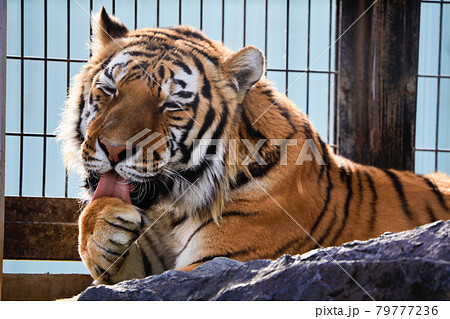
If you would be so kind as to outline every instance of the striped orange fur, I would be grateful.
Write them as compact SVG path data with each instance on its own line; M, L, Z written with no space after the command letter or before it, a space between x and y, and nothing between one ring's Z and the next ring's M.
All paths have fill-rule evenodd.
M131 31L103 9L93 24L97 25L93 55L74 81L60 128L67 165L77 169L86 181L84 198L87 204L80 216L80 255L97 282L112 283L127 279L142 277L169 269L188 270L219 255L243 261L260 258L277 258L284 254L300 254L316 248L337 245L356 239L363 240L375 237L387 231L398 232L450 216L450 180L446 175L438 173L422 176L411 173L359 165L336 155L320 137L307 117L285 96L279 93L264 77L264 59L259 49L249 46L236 53L189 27L159 28ZM106 196L95 195L99 187L104 188L103 194L108 194L109 183L105 176L112 171L128 189L131 203L126 203L128 191L115 190ZM124 145L142 132L155 133L168 139L160 143L155 139L135 147ZM323 161L317 159L312 149L305 153L303 148L306 141L310 141ZM194 141L206 141L203 147L217 157L209 158ZM256 153L252 153L250 146L259 145ZM200 162L193 165L195 156ZM209 139L218 139L214 145Z

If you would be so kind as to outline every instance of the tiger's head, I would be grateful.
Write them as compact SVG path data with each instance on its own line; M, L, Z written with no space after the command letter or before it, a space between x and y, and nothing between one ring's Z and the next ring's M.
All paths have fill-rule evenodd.
M221 193L226 172L227 145L233 123L247 92L264 75L264 58L259 49L250 46L234 53L221 43L210 40L203 34L190 27L154 28L130 31L118 20L103 10L93 19L95 37L90 45L94 53L82 70L74 79L60 127L60 136L63 141L63 151L67 164L76 167L86 181L87 200L103 195L117 196L141 208L147 208L158 199L178 200L180 206L200 210L212 204ZM125 184L126 191L118 190L112 184Z

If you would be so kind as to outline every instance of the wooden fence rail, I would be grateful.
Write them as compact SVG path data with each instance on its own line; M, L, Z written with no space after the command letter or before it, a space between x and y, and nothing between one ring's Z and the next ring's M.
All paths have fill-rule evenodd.
M57 198L6 197L5 204L5 236L4 259L13 259L50 260L80 260L77 247L78 227L77 223L78 217L79 204L75 199Z
M5 240L4 259L36 260L80 261L77 247L79 204L75 199L55 198L5 197ZM77 274L3 274L2 300L52 300L71 297L79 293L92 283L92 279L89 275Z

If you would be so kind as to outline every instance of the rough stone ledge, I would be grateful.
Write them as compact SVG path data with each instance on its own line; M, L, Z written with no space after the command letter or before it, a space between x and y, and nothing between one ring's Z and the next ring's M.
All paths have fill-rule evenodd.
M386 233L377 238L366 241L354 241L336 247L314 250L305 254L293 256L285 255L274 261L268 260L253 260L245 263L224 258L217 258L200 266L191 272L169 271L142 279L126 281L112 286L102 285L88 288L79 296L79 300L372 300L450 300L450 221L439 221L400 233Z

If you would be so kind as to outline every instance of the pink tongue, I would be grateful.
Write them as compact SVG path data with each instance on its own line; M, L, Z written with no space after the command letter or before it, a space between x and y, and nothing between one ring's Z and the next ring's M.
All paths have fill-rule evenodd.
M130 193L130 186L126 180L119 175L113 171L111 171L101 176L100 180L95 192L92 200L102 197L116 197L120 199L126 203L131 204Z

